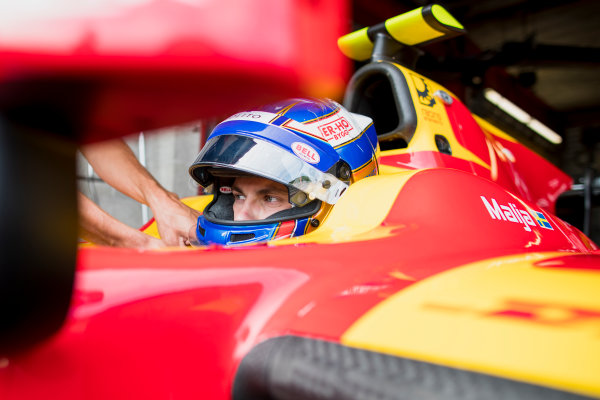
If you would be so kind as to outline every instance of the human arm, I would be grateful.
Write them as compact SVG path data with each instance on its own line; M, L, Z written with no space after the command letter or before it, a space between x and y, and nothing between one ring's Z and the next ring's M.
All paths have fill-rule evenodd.
M142 166L126 143L121 140L114 140L81 147L81 152L92 166L100 178L119 191L137 201L150 207L154 215L160 236L165 244L171 246L184 245L187 240L189 227L195 223L199 213L181 202L177 195L164 189L154 177Z
M80 192L78 192L79 223L80 237L95 244L109 246L120 247L143 248L156 248L165 247L165 244L160 240L144 233L125 224L111 216L101 209L92 201Z

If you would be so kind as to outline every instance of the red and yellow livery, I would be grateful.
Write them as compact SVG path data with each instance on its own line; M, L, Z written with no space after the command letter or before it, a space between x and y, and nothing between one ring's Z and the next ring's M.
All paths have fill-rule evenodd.
M7 400L49 398L74 399L263 399L480 398L575 399L600 397L600 258L595 244L576 229L553 215L557 196L571 185L570 178L505 133L469 112L459 99L443 87L393 60L379 59L360 69L349 84L345 105L355 112L371 113L381 139L380 174L352 184L320 227L304 236L248 246L150 251L93 247L79 248L72 301L65 323L52 336L0 358L0 397ZM371 31L373 38L388 28L396 39L403 19L412 24L438 16L438 24L459 28L449 14L433 6ZM386 87L391 97L368 98L368 88ZM203 196L185 200L200 209L210 200ZM365 31L357 35L361 46L369 40ZM345 51L353 50L352 40L345 40ZM145 232L157 234L152 224ZM422 28L430 41L431 29Z

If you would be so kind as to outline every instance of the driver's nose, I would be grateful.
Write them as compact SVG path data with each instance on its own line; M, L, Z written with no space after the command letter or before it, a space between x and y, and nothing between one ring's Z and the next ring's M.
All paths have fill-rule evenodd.
M242 202L238 204L234 204L234 221L245 221L254 220L258 219L255 214L255 208L252 201L247 199Z

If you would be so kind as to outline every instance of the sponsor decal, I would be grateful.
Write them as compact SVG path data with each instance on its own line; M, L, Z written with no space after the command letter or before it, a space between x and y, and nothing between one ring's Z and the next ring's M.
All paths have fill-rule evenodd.
M493 219L522 224L524 230L530 232L532 225L534 228L536 224L545 229L553 230L552 226L545 216L541 213L536 211L529 211L518 209L514 203L500 204L493 197L489 200L484 196L480 196L481 199L491 218Z
M259 119L263 116L259 113L255 112L242 112L234 115L230 118L241 119Z
M427 109L423 108L422 110L421 108L423 118L426 120L439 125L442 125L442 116L438 113L432 110Z
M537 222L540 226L544 228L553 230L553 228L550 223L544 215L543 213L535 211L532 212L532 213Z
M277 117L277 115L272 113L260 111L250 111L246 112L240 112L233 115L221 122L233 121L231 120L242 121L259 121L269 123L268 121L273 119Z
M300 158L305 161L312 164L316 164L320 162L320 157L316 150L307 144L300 142L293 142L292 145L292 149L295 154Z
M421 104L429 107L433 107L436 103L435 99L431 92L431 91L424 78L418 77L411 74L412 80L418 95L418 99Z
M346 118L342 116L334 121L323 124L317 127L323 138L328 141L337 140L349 136L351 131L353 130L353 126L350 124Z
M228 186L221 186L219 189L220 192L224 194L231 194L232 192L232 188Z

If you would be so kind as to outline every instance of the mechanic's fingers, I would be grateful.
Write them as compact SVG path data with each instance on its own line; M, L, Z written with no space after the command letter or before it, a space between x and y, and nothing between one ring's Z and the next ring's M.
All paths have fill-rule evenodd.
M173 232L162 232L159 228L159 235L161 239L165 245L171 247L175 247L180 245L180 236L177 235Z

